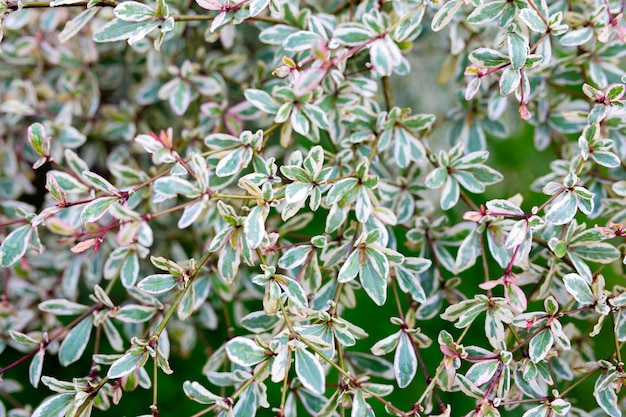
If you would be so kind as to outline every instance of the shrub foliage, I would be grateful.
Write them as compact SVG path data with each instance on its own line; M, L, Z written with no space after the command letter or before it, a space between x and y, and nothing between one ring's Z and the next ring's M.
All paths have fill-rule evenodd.
M398 416L622 416L620 390L626 376L621 350L626 339L626 293L622 284L626 209L626 127L624 66L626 27L623 1L471 0L286 0L28 1L0 0L0 147L0 263L2 267L0 416L59 416L120 415L119 401L152 391L143 411L159 416L159 381L173 379L200 415L244 417L257 414L367 417L385 413ZM489 158L492 141L517 135L525 131L523 146L551 155L547 173L524 185L505 177ZM407 77L433 84L431 70L411 74L411 66L428 60L445 92L428 98ZM394 104L401 86L427 114ZM205 380L190 380L184 366L169 366L172 359L202 369ZM424 55L424 46L446 52L442 63Z

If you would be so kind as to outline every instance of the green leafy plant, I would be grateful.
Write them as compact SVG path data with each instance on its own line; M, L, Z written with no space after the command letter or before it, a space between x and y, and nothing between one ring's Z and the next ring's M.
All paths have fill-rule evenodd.
M0 1L0 261L3 292L0 301L0 416L54 417L102 415L331 416L621 416L626 403L620 388L626 379L621 350L626 339L626 293L623 281L626 206L625 7L624 1L468 0L308 0L158 0L154 2L102 0Z

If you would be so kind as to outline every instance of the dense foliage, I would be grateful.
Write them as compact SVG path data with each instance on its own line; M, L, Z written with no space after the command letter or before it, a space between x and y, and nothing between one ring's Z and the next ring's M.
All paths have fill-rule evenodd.
M186 402L197 416L427 416L621 416L626 403L619 391L626 378L621 348L626 340L626 293L622 277L626 215L625 7L622 0L440 0L286 0L28 1L0 0L0 199L0 260L3 290L0 306L0 417L123 415L129 397L149 416L172 415ZM520 185L488 157L493 145L523 132L522 147L536 149L524 163L537 178ZM178 398L173 405L164 403L164 385L173 381ZM430 49L445 54L443 62L426 53ZM411 107L398 107L401 96Z

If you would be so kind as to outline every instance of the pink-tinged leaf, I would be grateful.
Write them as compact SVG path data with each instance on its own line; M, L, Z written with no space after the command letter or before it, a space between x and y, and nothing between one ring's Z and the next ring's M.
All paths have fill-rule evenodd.
M310 67L300 73L295 83L294 88L294 92L297 97L301 97L315 89L325 77L328 69L321 67Z
M92 247L93 247L98 243L99 239L97 238L91 238L93 239L88 239L84 241L80 242L73 247L71 248L71 252L76 253L81 253Z
M495 280L493 280L481 283L478 285L480 289L486 290L490 290L494 288L498 285L504 284L502 278L499 279Z
M47 135L45 127L40 123L35 123L28 127L28 140L31 146L39 155L44 156L48 155L50 146L50 137Z
M518 285L514 284L510 284L505 287L505 298L509 303L511 308L517 312L520 313L525 311L527 306L527 299L524 293Z
M518 109L521 118L526 121L528 121L532 116L532 114L525 103L524 103L519 106L519 111Z
M219 0L196 0L196 3L201 7L208 10L221 10L222 6L222 5Z
M46 183L45 187L50 193L57 201L64 201L66 196L65 192L61 188L58 183L56 177L48 172L46 179Z
M479 77L474 77L468 84L466 88L464 96L465 96L465 99L469 101L475 97L480 87L481 83L481 78Z
M74 233L74 229L66 222L56 217L52 217L46 220L45 224L48 229L54 233L61 235L68 236L72 236Z
M477 211L468 211L463 215L463 219L467 221L476 222L476 223L480 221L484 215Z

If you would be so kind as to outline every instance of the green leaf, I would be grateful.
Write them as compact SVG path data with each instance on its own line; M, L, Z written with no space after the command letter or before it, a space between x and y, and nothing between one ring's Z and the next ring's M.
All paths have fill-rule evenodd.
M174 276L170 274L154 274L146 277L136 285L140 289L151 294L157 294L165 292L170 290L176 286L178 279Z
M550 410L544 403L540 405L532 408L526 411L522 416L523 417L547 417L549 414Z
M65 417L66 413L74 401L74 393L62 393L48 398L41 403L34 411L31 417Z
M153 183L153 191L165 200L166 199L174 198L178 195L182 195L189 198L194 198L200 196L200 190L188 181L182 178L173 176L169 176L165 177L159 178Z
M463 0L452 0L446 2L436 13L433 17L431 24L431 29L435 32L437 32L444 28L454 17L457 12L463 4Z
M300 245L287 249L279 259L278 262L278 267L285 269L292 269L302 265L306 260L308 256L312 249L310 245Z
M479 165L471 167L464 169L473 175L477 180L485 185L490 185L496 183L500 181L504 178L502 174L495 170L485 165Z
M569 248L569 252L574 253L581 258L589 261L607 264L617 260L620 256L620 251L611 244L604 242L590 241L592 242L585 242L580 244L576 243L571 244Z
M500 366L500 361L496 360L484 360L476 363L469 368L465 375L472 383L478 387L491 381Z
M28 247L32 235L33 229L29 223L14 230L5 238L0 247L0 266L5 268L12 265L24 256Z
M115 351L119 352L124 350L124 343L121 336L119 332L110 319L106 318L103 322L103 326L104 332L108 341L111 346Z
M553 343L553 335L549 329L544 329L531 339L529 346L529 355L533 363L537 363L544 359L552 347Z
M560 38L561 45L566 46L578 46L583 44L587 42L592 39L594 32L592 27L586 27L570 31Z
M93 172L89 171L84 171L82 174L83 179L84 179L94 188L102 191L108 194L115 195L119 195L119 190L103 177Z
M621 161L618 156L612 152L606 151L595 151L591 154L591 158L598 164L610 168L615 168L621 165Z
M399 388L406 388L411 382L415 376L417 369L417 358L409 335L405 332L401 332L394 358L394 371Z
M597 381L595 387L593 394L598 404L607 415L611 417L621 417L622 413L618 404L618 397L615 391L614 386L608 385L610 386L600 389L597 388L603 380L605 378L601 375Z
M37 388L42 374L43 364L45 353L45 348L40 348L33 358L30 364L29 369L29 381L31 385L35 388Z
M143 367L147 361L149 357L148 351L143 349L133 348L118 359L112 363L107 373L107 377L110 379L116 379L121 378Z
M260 400L258 397L258 390L254 387L249 387L243 391L239 399L233 408L232 412L235 417L240 417L255 416L258 408Z
M596 104L592 109L589 114L588 117L588 122L593 124L594 123L600 123L606 117L608 110L608 106L607 106L603 104Z
M468 326L483 312L487 310L487 305L484 303L478 303L477 304L475 300L471 300L474 301L474 305L466 309L459 315L458 320L455 324L455 327L460 328L464 328Z
M395 60L394 52L399 52L396 45L387 37L377 40L370 46L370 59L375 71L381 75L388 76L392 74L394 66L397 64Z
M489 210L495 212L506 214L524 214L522 210L519 207L507 200L496 199L487 202L486 205Z
M365 190L361 189L359 193L358 191L355 207L355 211L356 217L359 222L363 223L367 222L371 214L373 208L371 200L369 196Z
M457 253L457 256L455 264L455 270L459 272L463 271L473 266L481 252L481 241L482 235L474 231L472 231L462 242Z
M474 193L483 193L485 190L485 186L474 177L469 171L461 170L456 170L451 176L464 188L468 191Z
M94 200L84 206L81 215L81 220L83 224L91 223L97 221L104 216L107 212L110 206L115 203L118 199L118 197L101 197Z
M74 315L81 314L90 308L87 306L63 299L52 299L41 302L38 306L39 310L58 316Z
M317 74L301 74L294 88L294 90L298 96L302 96L312 90L311 86L317 86L323 79L326 76L327 70L321 68L316 70ZM319 107L315 105L305 103L302 107L302 109L307 118L316 126L321 129L325 130L329 130L329 121L326 113ZM301 82L308 86L303 90L299 90L297 85ZM319 170L315 176L319 175ZM310 76L307 78L303 78L306 76ZM314 75L317 78L313 78Z
M571 404L561 398L557 398L551 402L550 406L554 411L557 415L562 416L567 415L571 408Z
M9 330L9 336L15 341L21 344L31 345L35 344L36 345L40 345L40 341L36 340L29 336L21 332L14 330Z
M250 331L256 333L260 333L265 332L269 330L278 323L280 319L275 315L268 315L263 311L255 311L243 317L240 322L241 326Z
M325 376L323 368L319 361L314 355L303 348L295 350L295 368L297 376L304 387L318 394L323 395L325 391Z
M139 323L148 321L156 314L157 310L155 307L151 306L140 305L134 304L128 304L119 308L115 313L114 318L122 322L127 323Z
M204 404L213 404L218 401L222 400L223 398L211 392L199 383L195 381L191 382L188 380L183 383L183 390L188 397L192 400L199 403Z
M353 351L351 352L346 352L346 356L349 357L350 362L354 364L358 368L367 370L372 375L380 377L389 380L394 378L394 374L393 365L386 360L366 353Z
M291 34L284 40L283 44L283 48L288 51L295 52L299 52L310 49L317 41L321 39L320 36L315 33L310 31L306 31L302 30Z
M247 243L251 249L256 249L261 244L266 233L265 230L265 221L268 212L268 208L264 206L254 206L244 221L244 231Z
M372 409L365 400L364 394L362 389L356 389L354 395L352 402L352 408L351 417L376 417Z
M577 202L575 197L571 191L566 191L556 198L554 202L546 213L545 218L546 222L556 225L560 225L565 224L571 221L576 213L577 209Z
M486 48L479 48L469 54L469 60L480 67L487 68L493 68L498 67L505 64L509 62L509 57L498 51L492 49Z
M513 70L517 71L523 68L529 53L529 47L528 43L525 38L516 33L507 33L507 42L509 57L511 61L511 66Z
M290 122L292 127L294 131L304 136L309 136L311 125L309 121L305 116L302 110L297 107L293 107L290 117Z
M120 279L124 287L127 288L134 286L138 278L139 272L139 261L137 253L133 251L129 255L123 262L121 266L120 273Z
M84 10L78 15L72 19L68 21L63 29L59 34L59 40L61 43L65 43L79 32L97 13L101 9L98 7L92 7Z
M188 108L192 100L193 96L193 89L189 83L180 79L174 79L175 85L171 92L169 92L169 103L174 113L180 116L184 115ZM162 94L159 92L159 96Z
M452 176L448 176L444 185L441 196L440 201L441 208L444 210L449 210L457 204L460 194L460 189L458 183Z
M300 307L304 308L308 307L308 303L305 291L300 284L296 281L292 279L285 276L281 277L285 284L280 286L285 290L289 299L296 305Z
M429 173L425 179L425 184L428 188L435 189L440 188L444 183L448 176L448 170L444 167L438 167Z
M344 196L354 194L358 188L358 180L355 178L346 178L336 182L329 191L326 198L327 204L331 205L335 203L340 199L344 198Z
M233 175L238 172L247 167L252 157L252 149L241 147L224 155L218 164L215 172L218 177L227 177Z
M395 28L393 32L393 39L397 42L402 42L408 39L408 38L418 36L421 30L420 25L424 16L425 8L423 7L416 11L403 16Z
M177 316L180 321L185 321L192 314L194 310L195 290L195 286L191 284L191 287L187 289L184 293L181 301L177 309ZM169 368L169 365L166 366Z
M366 42L377 35L372 30L367 28L361 24L355 23L345 23L338 26L333 33L333 38L348 46L356 46Z
M477 387L467 378L461 374L457 374L456 377L459 387L464 394L469 397L481 398L485 395L484 392Z
M241 249L239 248L233 248L230 243L226 243L220 253L218 264L218 269L224 279L229 283L233 281L238 271L240 261Z
M36 153L42 156L47 156L49 150L49 146L50 138L47 136L45 128L41 123L34 123L29 126L27 136L29 142L31 146Z
M300 203L302 200L306 199L307 195L312 191L313 187L313 183L307 183L295 182L288 185L285 189L285 199L287 203L292 204Z
M265 113L274 114L278 111L278 105L271 95L266 92L262 90L254 89L247 89L243 92L245 97L251 104Z
M388 273L388 259L381 253L374 250L368 250L367 259L361 266L359 276L364 290L377 305L381 306L385 304L387 293L387 284L386 280Z
M185 207L181 216L177 224L178 229L182 229L187 228L195 222L205 210L206 206L202 201L196 203Z
M235 337L226 344L226 352L230 360L238 365L246 367L255 365L269 358L266 354L265 349L259 346L251 340L243 337Z
M563 281L567 290L580 304L585 305L593 304L596 300L587 283L581 276L575 273L569 273L563 277Z
M87 187L71 175L67 173L58 171L49 171L46 175L54 177L58 184L61 189L66 192L84 192L89 191Z
M74 383L70 381L65 381L59 380L50 376L44 376L41 378L41 382L52 391L59 393L70 393L74 395L76 391L76 387Z
M249 9L250 17L252 17L256 16L262 12L270 3L270 0L251 0L249 4Z
M518 15L523 22L527 25L529 29L535 32L540 33L545 33L547 29L546 25L539 15L534 9L528 7L519 11Z
M626 85L617 83L618 84L612 84L607 88L606 97L610 99L609 100L613 101L622 99L626 91Z
M517 89L520 84L521 77L519 72L509 67L508 67L503 70L499 81L500 93L501 96L506 96L512 93Z
M65 367L79 359L83 354L88 344L93 326L93 316L89 315L72 328L61 344L58 355L60 364Z
M100 28L93 36L93 40L96 42L113 42L127 39L130 45L142 39L150 32L158 27L162 23L157 20L153 20L142 22L128 22L115 18Z
M121 20L131 22L140 22L148 20L156 17L155 11L150 7L144 4L134 1L125 1L118 4L114 9L114 15Z
M402 291L410 294L415 301L422 303L426 302L426 295L418 277L416 273L411 273L408 269L403 266L397 266L395 269L396 273L396 277L399 285Z
M503 12L508 3L507 1L500 0L483 4L475 9L467 18L467 22L471 24L478 25L482 25L494 20L500 16Z
M360 250L354 250L343 264L340 269L336 280L340 283L344 283L350 281L356 277L358 273L360 268L360 263L359 258Z
M298 29L292 26L281 24L276 24L263 29L259 35L259 40L264 43L277 46L282 45L283 41L290 35L298 30Z

